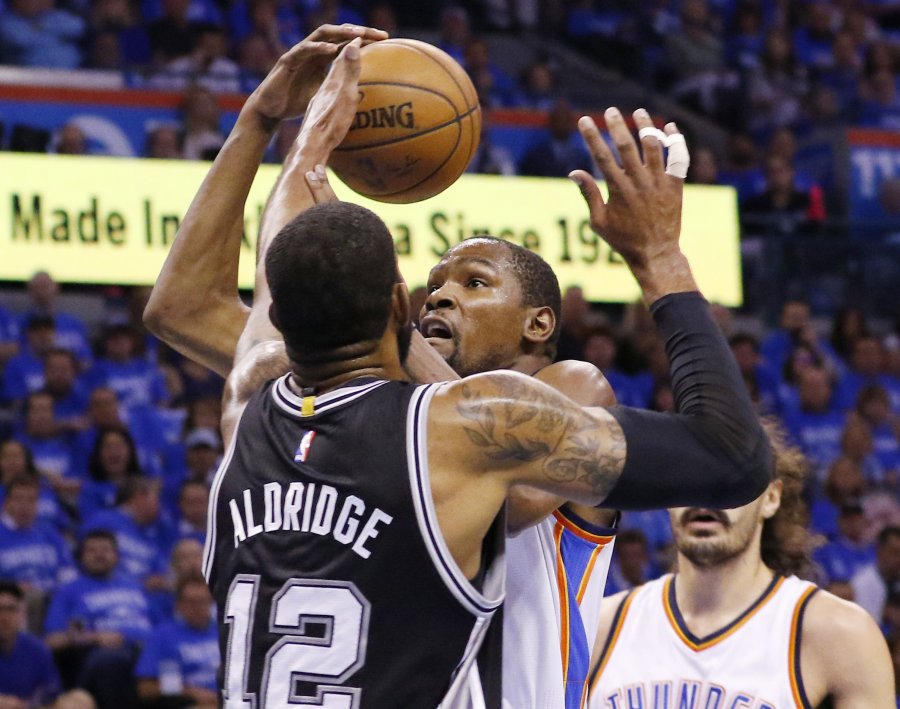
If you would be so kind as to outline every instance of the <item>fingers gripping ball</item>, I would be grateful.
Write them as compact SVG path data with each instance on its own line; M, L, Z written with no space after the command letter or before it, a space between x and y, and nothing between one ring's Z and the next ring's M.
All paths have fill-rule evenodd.
M465 171L480 141L481 114L476 92L466 72L446 53L426 43L408 39L392 39L371 44L361 49L360 100L354 121L345 139L332 154L329 165L344 183L361 195L384 202L409 203L427 199L446 189Z

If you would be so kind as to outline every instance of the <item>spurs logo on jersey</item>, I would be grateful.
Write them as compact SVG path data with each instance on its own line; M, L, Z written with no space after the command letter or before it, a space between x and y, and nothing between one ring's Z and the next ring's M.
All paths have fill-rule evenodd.
M776 576L762 595L742 614L730 624L705 638L697 638L686 627L675 598L673 576L665 576L632 591L620 605L591 682L589 709L802 709L810 706L805 696L799 671L799 642L804 611L816 587L795 577Z
M217 603L223 666L223 703L226 708L258 709L310 704L351 709L370 707L456 707L465 695L465 684L488 622L503 598L502 522L500 518L485 545L484 587L479 591L460 573L440 533L431 497L425 438L428 406L436 388L365 378L318 397L298 397L285 377L268 384L249 401L212 487L204 569Z
M612 552L615 531L590 525L564 509L507 541L508 577L507 599L504 614L503 692L504 708L551 707L561 709L582 709L586 699L591 643L597 632L596 624Z

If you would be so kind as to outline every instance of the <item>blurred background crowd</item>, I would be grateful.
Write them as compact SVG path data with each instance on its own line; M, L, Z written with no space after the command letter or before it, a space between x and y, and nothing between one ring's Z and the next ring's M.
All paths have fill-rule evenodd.
M821 541L808 574L828 590L861 604L880 624L900 663L900 316L896 296L900 223L900 177L880 181L871 219L848 220L847 174L814 148L855 127L900 131L900 0L474 0L458 4L404 0L0 0L0 64L17 67L118 72L130 88L183 94L180 120L146 127L145 157L210 160L228 133L222 101L253 89L281 52L323 22L359 22L429 39L459 60L472 76L486 113L485 133L470 170L487 174L557 176L592 165L573 127L580 112L639 95L662 115L678 115L692 145L691 183L735 186L740 206L746 301L740 310L715 309L760 414L777 420L810 462L806 496L810 527ZM37 273L27 285L5 284L0 297L0 709L40 706L117 708L130 706L138 695L147 707L214 706L218 650L209 594L200 574L210 480L223 453L218 431L222 380L156 341L140 324L146 288L70 287L63 294L50 273ZM565 291L560 359L584 359L603 370L623 403L668 412L673 406L663 346L642 306L589 304L576 286ZM667 514L662 511L623 515L607 591L629 588L669 570L673 556ZM21 124L0 126L0 146L9 150L86 154L99 152L82 125L68 121L52 130ZM542 129L530 144L513 146L498 138L493 118L513 109L537 112ZM274 140L269 159L279 161L292 136L289 128ZM583 77L595 77L600 93L587 88Z

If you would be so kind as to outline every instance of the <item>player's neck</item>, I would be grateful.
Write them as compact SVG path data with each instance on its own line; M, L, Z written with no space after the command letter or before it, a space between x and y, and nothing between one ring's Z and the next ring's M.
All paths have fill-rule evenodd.
M675 578L675 592L677 604L691 632L700 637L716 631L736 618L760 597L772 580L774 573L763 563L757 547L751 546L744 553L719 565L708 567L697 566L679 554L678 572Z
M376 343L358 343L330 351L326 360L298 362L296 357L292 357L292 386L299 390L310 390L316 395L322 394L360 377L374 377L391 380L407 380L408 376L402 367L395 335L391 338L384 337Z
M552 359L545 355L541 354L529 354L520 354L515 360L508 368L508 369L532 376L542 369L552 364Z

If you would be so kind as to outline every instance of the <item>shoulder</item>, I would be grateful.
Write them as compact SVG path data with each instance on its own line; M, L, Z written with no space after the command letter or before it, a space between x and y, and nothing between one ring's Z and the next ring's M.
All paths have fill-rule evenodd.
M534 378L546 383L583 406L610 406L616 404L616 396L606 378L598 368L588 362L573 360L565 360L550 365L537 373Z
M820 652L831 655L836 647L848 648L859 641L870 642L874 639L881 639L881 633L871 616L857 604L844 600L824 590L819 590L809 600L804 618L802 639L804 650L809 643Z
M591 667L596 668L610 652L610 644L614 630L614 626L621 621L625 603L631 594L633 590L625 590L604 598L601 603L596 635L592 652Z
M809 687L821 686L825 696L872 699L883 694L892 694L893 688L891 662L886 643L873 618L858 605L841 599L825 591L818 591L809 600L803 620L801 640L801 659L805 681Z

